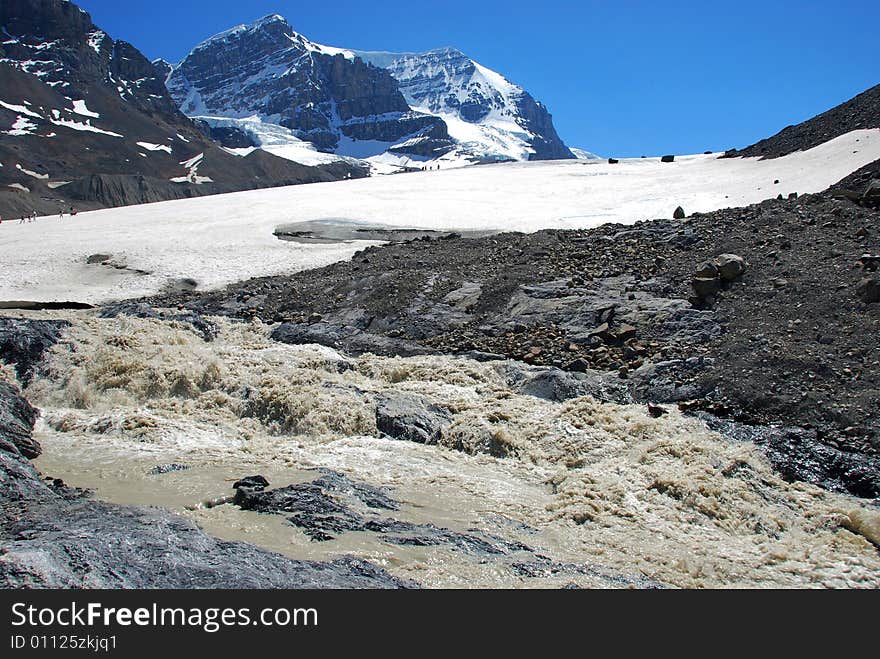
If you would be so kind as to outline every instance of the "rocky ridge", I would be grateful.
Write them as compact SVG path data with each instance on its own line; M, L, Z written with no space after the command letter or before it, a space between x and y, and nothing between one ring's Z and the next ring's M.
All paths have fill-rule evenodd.
M742 149L732 149L725 154L726 157L747 157L778 158L795 152L809 149L854 130L880 128L880 85L877 85L847 101L819 115L799 124L787 127L775 135Z
M94 24L88 14L66 0L9 0L0 5L0 25L5 31L0 50L0 213L5 216L29 213L55 214L72 206L83 210L290 184L336 180L367 175L367 169L344 162L310 168L260 151L241 158L222 149L178 111L155 67L131 44L115 40Z
M272 14L249 26L240 26L215 36L198 45L168 76L167 87L182 111L189 116L247 117L258 115L269 123L289 128L301 139L310 142L322 151L359 156L365 155L357 143L383 142L391 152L429 157L440 155L452 146L445 125L439 118L411 110L394 80L388 73L315 44L295 32L283 17Z

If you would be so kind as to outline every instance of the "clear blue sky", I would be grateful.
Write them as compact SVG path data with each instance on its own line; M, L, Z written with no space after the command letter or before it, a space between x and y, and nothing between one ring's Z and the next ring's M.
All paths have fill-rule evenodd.
M697 152L742 147L825 110L880 82L880 0L725 1L545 1L447 0L443 1L253 0L81 0L77 3L92 14L93 20L115 38L130 41L150 57L178 61L199 41L224 29L276 12L286 17L296 31L319 43L368 50L417 51L452 45L523 87L548 106L564 142L605 155L631 156Z

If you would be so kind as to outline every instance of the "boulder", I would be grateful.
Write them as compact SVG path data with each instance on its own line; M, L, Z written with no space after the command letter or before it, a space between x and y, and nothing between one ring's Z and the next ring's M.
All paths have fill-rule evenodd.
M858 262L861 268L867 271L878 271L880 268L880 254L870 254L866 253L861 255Z
M376 420L378 430L385 435L394 439L432 445L440 441L444 429L450 425L452 416L448 411L430 403L427 399L411 394L389 394L377 396Z
M743 275L746 269L746 262L741 256L733 254L722 254L715 258L714 262L718 269L719 274L722 279L726 281L734 281Z
M28 403L12 385L0 381L0 440L7 443L8 450L16 451L26 458L35 459L41 455L41 446L32 435L32 429L37 417L37 410Z
M694 274L694 277L705 278L718 278L720 275L718 267L712 261L707 261L700 266Z
M614 165L615 164L619 164L619 160L618 159L610 158L608 160L608 164Z
M857 286L857 295L865 304L871 304L880 302L880 277L875 276L863 279Z
M628 341L636 337L637 333L637 328L631 325L625 323L616 329L614 333L617 339L622 342Z
M16 374L24 386L29 385L45 352L59 341L62 333L71 324L66 321L30 320L10 318L0 318L0 359L3 363L16 365Z
M242 489L255 490L253 491L261 492L270 485L269 481L261 475L246 477L238 481L233 484L233 489L237 490Z
M692 287L697 297L703 299L715 294L721 290L721 281L718 277L713 278L705 277L694 277L692 280Z
M674 155L664 155L666 156L662 156L661 161L663 163L672 163L676 160Z
M677 220L682 220L687 217L686 213L683 208L680 206L674 211L673 218Z

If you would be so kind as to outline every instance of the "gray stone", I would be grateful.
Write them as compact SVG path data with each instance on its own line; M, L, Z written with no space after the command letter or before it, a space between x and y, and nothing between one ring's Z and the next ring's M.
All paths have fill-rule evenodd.
M692 278L692 287L698 298L704 299L715 294L721 290L721 281L719 278L697 277Z
M380 432L391 438L425 444L436 444L440 441L444 429L450 425L453 416L448 411L432 404L428 400L413 394L394 393L392 394L381 394L377 397L376 418L377 426Z
M65 321L50 321L9 318L0 318L0 362L16 365L16 374L25 387L30 383L46 351L59 341L64 330L71 325Z
M694 274L694 277L703 278L717 278L720 276L718 266L714 263L710 261L706 261L698 268Z
M741 256L734 254L721 254L714 259L714 263L718 268L719 274L722 279L726 281L735 281L744 274L747 266L745 260Z
M857 286L856 292L858 296L864 303L869 304L880 302L880 278L876 277L869 277L861 280Z

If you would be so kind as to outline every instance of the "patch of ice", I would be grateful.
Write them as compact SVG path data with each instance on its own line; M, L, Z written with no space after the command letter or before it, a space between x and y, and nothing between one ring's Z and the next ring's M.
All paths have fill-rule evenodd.
M213 183L213 178L198 175L198 169L202 162L205 154L201 153L188 160L179 163L189 170L186 176L171 178L170 180L175 183L188 183L198 185L206 183Z
M100 30L96 30L89 34L88 43L89 47L93 49L96 53L100 55L101 51L101 45L107 36L104 32Z
M121 138L125 137L123 135L110 131L105 130L94 127L89 122L83 123L65 119L55 119L51 122L56 125L84 132L91 132Z
M169 154L173 153L172 152L172 148L166 145L160 145L147 142L137 142L136 144L141 147L149 151L163 151Z
M8 110L24 115L35 118L43 119L42 115L39 114L22 105L16 105L0 101L0 106Z
M100 118L100 114L90 111L87 106L85 100L72 100L73 106L73 112L80 115L92 118Z
M23 173L34 178L42 180L47 180L50 178L48 174L40 174L36 172L23 168L20 164L16 164L16 168Z
M37 128L37 125L35 124L26 117L22 116L18 116L16 121L14 122L9 131L4 131L4 133L13 136L21 136L32 135Z

